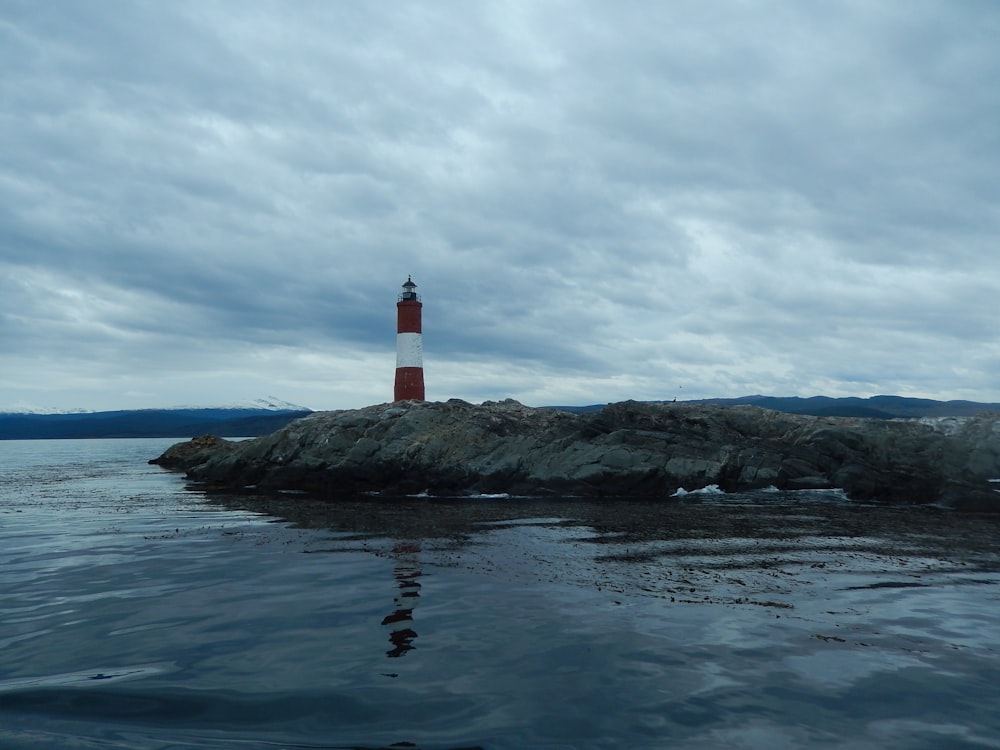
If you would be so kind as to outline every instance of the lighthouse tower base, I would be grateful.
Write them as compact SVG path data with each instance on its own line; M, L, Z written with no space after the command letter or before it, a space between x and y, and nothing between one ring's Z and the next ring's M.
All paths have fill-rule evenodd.
M411 400L425 400L425 394L423 372L422 367L398 367L395 376L394 401Z

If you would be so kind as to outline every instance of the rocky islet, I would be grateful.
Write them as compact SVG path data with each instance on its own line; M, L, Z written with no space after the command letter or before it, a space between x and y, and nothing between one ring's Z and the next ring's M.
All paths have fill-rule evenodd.
M350 410L313 413L269 435L237 443L208 435L173 446L151 463L186 472L191 479L226 489L299 490L326 497L361 493L454 495L504 492L509 494L658 497L715 485L728 492L774 487L782 490L840 488L855 500L912 503L942 503L966 509L1000 510L1000 414L930 419L881 419L817 417L782 413L757 407L627 401L611 404L598 411L578 414L553 409L528 407L511 400L476 405L455 399L444 402L405 401Z

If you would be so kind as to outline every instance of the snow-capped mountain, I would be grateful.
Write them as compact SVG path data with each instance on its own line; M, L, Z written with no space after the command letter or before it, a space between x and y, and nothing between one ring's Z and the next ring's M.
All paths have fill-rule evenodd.
M170 407L166 410L180 410L184 411L208 409L217 410L259 410L279 412L307 412L312 410L307 407L297 405L272 396L265 397L246 402L239 402L221 405L187 405Z
M158 408L111 410L117 413L123 411L190 411L209 410L218 411L223 410L289 412L308 412L312 410L307 407L294 404L272 396L248 401L219 405L187 405ZM46 408L22 402L18 402L12 405L0 406L0 415L78 415L104 413L108 412L82 408L68 409Z
M40 407L22 402L17 403L5 406L0 406L0 415L50 415L57 414L61 415L70 414L81 414L92 413L91 410L83 409L73 409L67 410L61 409Z

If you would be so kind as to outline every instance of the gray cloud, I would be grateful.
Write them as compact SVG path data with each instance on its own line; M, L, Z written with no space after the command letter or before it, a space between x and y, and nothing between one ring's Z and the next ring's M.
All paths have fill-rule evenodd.
M996 182L1000 11L991 3L769 3L761 5L685 3L398 3L388 7L254 1L213 3L9 2L0 18L0 293L0 403L105 408L247 399L270 393L317 408L357 406L390 398L397 285L412 272L425 301L425 365L430 399L518 397L528 403L586 403L626 398L893 393L997 401L1000 192Z

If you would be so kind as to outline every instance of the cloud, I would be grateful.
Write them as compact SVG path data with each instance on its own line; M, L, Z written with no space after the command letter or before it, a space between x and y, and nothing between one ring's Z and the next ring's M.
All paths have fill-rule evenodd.
M823 6L680 3L399 3L388 7L252 2L14 4L0 24L0 138L0 340L4 345L0 401L105 408L255 398L266 392L320 409L355 406L390 399L397 286L412 272L423 296L428 397L519 398L531 404L601 402L623 398L896 393L1000 402L995 379L1000 281L997 139L1000 12L990 3L831 3Z

